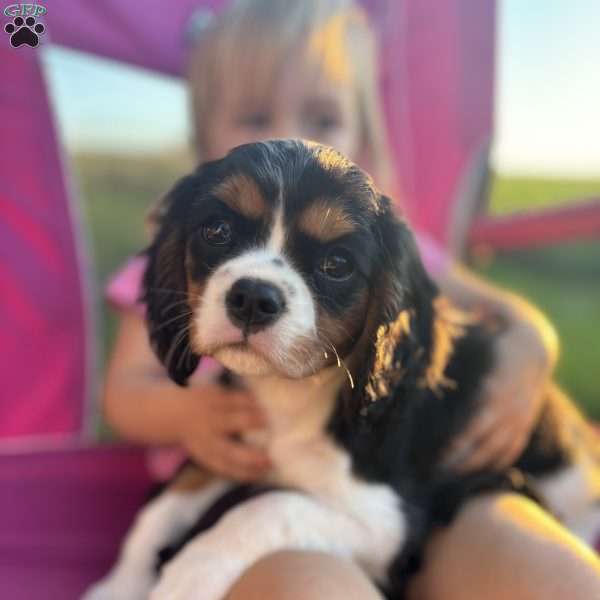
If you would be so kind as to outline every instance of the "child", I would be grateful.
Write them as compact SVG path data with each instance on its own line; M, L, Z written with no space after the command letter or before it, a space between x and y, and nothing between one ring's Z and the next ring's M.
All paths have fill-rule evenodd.
M216 159L237 144L269 138L302 137L330 144L369 170L383 190L392 188L387 158L387 148L377 89L375 41L365 15L348 0L277 0L239 0L204 30L192 54L189 69L196 147L200 160ZM106 417L124 437L149 444L176 445L213 472L240 480L253 480L270 468L268 458L261 450L240 443L236 434L265 425L252 398L244 392L222 390L207 370L195 378L190 388L178 388L169 380L150 349L140 309L135 305L143 262L131 263L118 277L109 296L122 308L120 329L108 371L104 397ZM444 289L458 303L467 308L481 307L499 316L509 325L497 344L498 365L483 393L481 414L448 454L448 462L459 468L508 465L520 452L537 415L540 391L555 362L556 344L550 327L536 310L509 294L492 289L452 264L424 235L417 236L427 265ZM255 591L265 584L274 597L322 597L323 578L337 569L339 576L325 594L328 598L348 598L351 587L356 598L376 597L376 592L357 570L308 555L275 556L262 562L243 579L231 598L267 597ZM584 550L563 530L555 543L556 563L589 586L571 587L569 598L590 597L600 589L591 559L583 566L573 557ZM441 577L426 570L416 591L437 599L435 583L439 581L446 598L466 598L466 592L444 575L453 557L443 540L433 546ZM490 531L495 517L475 503L478 510L463 509L471 519L459 519L453 528L463 540L476 530ZM521 533L534 551L540 541L532 534L511 531L511 515L501 515L510 525L499 528L508 534L502 547L518 551ZM516 589L531 592L530 597L553 598L551 577ZM510 500L519 506L526 505L531 519L552 532L559 526L519 498ZM476 597L484 586L475 571L468 585ZM314 591L305 580L298 580L298 567L313 574ZM470 548L466 547L464 563L457 568L469 569ZM492 597L506 597L501 585L497 591L485 590ZM495 565L499 570L510 573L508 561ZM497 559L492 546L486 553L490 563ZM490 511L494 511L502 497L492 500Z

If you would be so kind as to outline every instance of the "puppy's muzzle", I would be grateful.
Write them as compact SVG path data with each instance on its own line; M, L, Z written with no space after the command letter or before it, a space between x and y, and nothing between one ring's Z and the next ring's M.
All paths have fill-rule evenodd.
M251 278L241 278L232 285L225 298L226 309L229 318L233 324L243 330L244 334L255 333L271 325L278 320L285 310L285 300L280 289L274 285L263 280Z

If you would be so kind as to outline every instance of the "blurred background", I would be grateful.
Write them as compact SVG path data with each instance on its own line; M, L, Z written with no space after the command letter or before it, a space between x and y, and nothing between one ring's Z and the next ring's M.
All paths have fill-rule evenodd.
M594 0L567 3L557 0L530 2L503 0L498 3L494 105L495 130L491 155L491 176L487 212L503 216L534 208L561 207L588 197L600 197L600 73L600 4ZM115 328L114 316L102 301L101 292L108 277L129 256L144 247L143 217L148 205L164 193L175 180L193 165L185 88L181 81L67 49L47 46L43 59L58 120L74 172L78 196L89 229L95 272L97 317L102 338L102 359L106 357ZM555 323L562 341L562 353L558 371L559 380L592 415L600 418L600 343L600 241L577 239L577 234L567 239L533 244L501 244L501 249L480 241L471 245L466 257L480 273L498 283L518 291L540 306Z
M145 246L144 214L194 164L186 92L179 75L188 54L190 26L203 22L229 0L145 0L144 4L109 0L66 0L21 4L3 0L0 51L0 356L9 358L0 362L0 516L0 599L75 598L113 562L118 544L154 478L145 449L117 443L97 444L99 391L105 362L116 332L115 316L103 298L110 275ZM559 332L562 348L557 378L592 417L600 419L600 1L592 0L363 0L381 42L381 83L395 168L412 221L490 280L521 293L547 313ZM43 28L38 47L15 43L16 15L31 16L32 9Z

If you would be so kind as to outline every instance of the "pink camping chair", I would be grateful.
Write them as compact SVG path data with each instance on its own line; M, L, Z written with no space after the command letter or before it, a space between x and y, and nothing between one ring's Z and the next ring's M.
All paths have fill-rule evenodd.
M98 446L92 441L89 404L94 363L90 300L86 285L87 266L79 239L80 224L72 204L37 54L31 47L14 49L6 44L0 51L3 80L0 96L1 151L0 172L0 288L3 306L0 315L0 353L3 358L0 433L0 597L15 600L74 598L104 572L116 555L118 543L150 485L144 450L125 446ZM390 134L403 187L404 203L415 224L431 233L442 244L449 243L447 226L469 167L485 156L491 138L494 56L494 0L473 3L462 0L409 0L405 2L365 0L383 41L383 81ZM193 12L200 7L218 10L221 0L180 0L168 6L158 0L146 0L142 16L137 5L113 0L56 0L48 5L46 38L55 43L178 76L185 58L184 32Z
M140 504L149 485L143 451L127 447L102 447L90 445L87 401L90 396L93 361L93 335L82 248L78 239L79 223L69 199L37 55L32 51L16 50L7 46L0 49L3 83L0 94L2 120L0 180L0 353L2 357L0 410L0 598L19 600L76 598L85 585L105 571L134 512Z
M579 200L565 205L543 209L523 211L512 215L492 218L485 215L476 215L469 233L468 243L472 246L485 246L498 250L510 250L545 246L586 239L600 239L600 197Z

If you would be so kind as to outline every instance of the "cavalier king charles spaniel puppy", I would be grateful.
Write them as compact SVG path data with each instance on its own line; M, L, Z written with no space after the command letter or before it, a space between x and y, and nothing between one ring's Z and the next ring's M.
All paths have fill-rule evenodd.
M393 213L392 204L361 169L329 147L297 140L278 140L240 146L181 180L162 203L157 234L147 251L144 293L151 344L173 381L184 386L204 356L212 356L226 368L233 384L247 387L257 399L269 422L268 435L248 441L266 446L274 467L265 481L245 486L206 475L191 462L141 511L109 576L89 591L88 599L221 600L235 580L259 558L284 548L324 551L353 560L369 574L389 598L398 598L433 525L448 523L464 498L484 490L513 489L534 495L576 532L586 536L600 522L594 437L571 403L550 385L544 409L525 451L513 467L505 472L453 473L441 467L443 452L476 411L479 387L494 363L493 340L500 326L462 315L443 298L425 271L407 223Z

